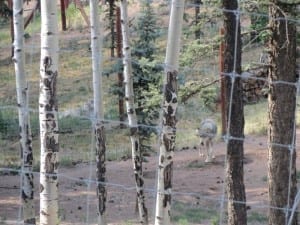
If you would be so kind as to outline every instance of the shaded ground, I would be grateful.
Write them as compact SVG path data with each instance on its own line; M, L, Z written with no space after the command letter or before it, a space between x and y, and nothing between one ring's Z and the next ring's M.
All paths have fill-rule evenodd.
M209 164L205 164L203 159L198 159L198 152L191 146L187 149L175 152L174 161L173 210L174 224L214 224L220 214L224 189L224 158L225 146L223 142L215 143L216 157L215 162ZM69 168L60 168L60 184L59 188L60 198L60 210L61 224L85 224L88 220L92 225L95 220L95 205L94 184L87 182L92 175L90 171L94 171L94 165L90 165L82 163ZM248 208L249 224L266 224L267 206L267 146L265 137L247 137L245 141L245 183L247 190L247 202ZM112 162L107 163L108 190L107 211L108 222L111 224L135 224L137 221L135 211L134 178L133 180L131 160ZM16 221L19 217L19 209L18 202L20 190L19 185L20 180L19 176L5 175L0 177L0 224L16 224ZM146 203L149 210L149 218L153 222L154 214L154 209L156 174L157 156L148 157L149 162L144 164L145 166ZM36 174L36 187L38 187L38 177ZM188 216L194 220L187 220ZM227 204L223 201L225 208Z

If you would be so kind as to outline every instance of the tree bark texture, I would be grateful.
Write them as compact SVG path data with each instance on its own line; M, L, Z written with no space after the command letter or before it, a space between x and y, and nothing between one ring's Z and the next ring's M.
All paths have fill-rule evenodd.
M121 0L120 6L121 14L121 23L123 42L123 63L124 73L125 95L125 100L127 111L128 119L130 130L130 136L132 147L132 154L133 166L135 178L137 193L138 207L140 219L140 224L148 224L148 212L145 204L144 183L143 173L142 166L142 158L140 146L140 141L136 113L134 103L133 83L132 68L131 52L129 40L129 24L127 12L127 0Z
M269 94L268 98L269 104L269 115L268 146L269 158L268 165L269 187L269 199L270 203L269 216L269 225L278 225L287 224L290 213L284 209L292 208L297 191L296 165L295 138L295 118L296 96L296 84L297 80L296 73L296 23L286 20L286 16L296 16L291 13L295 12L295 6L286 5L280 1L272 0L269 9L270 19L269 23L271 31L271 36L269 42L270 59L269 76ZM296 212L291 224L297 225L297 215Z
M59 149L58 136L58 126L57 113L58 109L57 98L57 93L56 89L58 73L58 29L57 6L56 1L41 0L41 51L40 74L39 116L40 124L41 157L40 174L40 225L54 225L58 224L58 160Z
M105 159L106 150L105 133L103 121L104 115L103 111L102 88L102 51L103 33L101 24L99 16L98 5L98 0L90 0L91 41L92 58L93 76L93 82L94 104L94 132L96 143L95 141L96 157L96 168L97 190L98 208L97 212L98 216L98 225L106 225L106 204L107 194L105 185L106 177L106 164L105 166L106 158Z
M156 204L155 221L155 225L166 225L170 224L171 216L170 210L171 206L172 177L173 171L173 157L175 148L176 128L176 114L178 101L177 96L177 82L178 66L180 47L180 41L182 29L182 24L184 8L184 0L172 0L172 2L169 25L167 47L166 51L164 85L163 107L162 124L162 128L160 136L160 146L157 188Z
M28 89L25 68L24 36L23 2L23 0L14 0L13 2L14 40L14 56L13 60L15 68L16 80L17 101L19 118L20 149L21 154L22 174L21 173L22 179L21 188L22 190L21 195L22 205L23 221L25 225L30 224L36 224L35 215L34 194L33 169L32 167L33 163L32 140L32 136L31 132L29 111L28 100Z
M227 129L227 146L226 183L228 199L227 209L228 207L228 225L247 225L246 199L244 180L243 162L244 152L244 116L243 95L241 78L237 75L241 75L241 47L240 24L238 11L235 13L231 10L238 10L238 2L235 0L223 0L224 16L224 37L225 41L224 58L224 73L228 75L225 76L226 103L227 121L228 128Z
M125 121L124 102L124 96L123 91L124 87L123 82L124 84L124 79L123 72L119 71L118 74L118 81L119 95L118 93L119 101L118 103L119 107L119 114L120 124L120 128L125 128L124 119ZM120 7L116 7L116 42L117 56L120 60L122 57L122 39L121 22Z
M202 0L194 0L195 8L195 27L196 25L195 32L195 39L200 39L201 35L200 26L199 21L200 23L200 4L202 4Z

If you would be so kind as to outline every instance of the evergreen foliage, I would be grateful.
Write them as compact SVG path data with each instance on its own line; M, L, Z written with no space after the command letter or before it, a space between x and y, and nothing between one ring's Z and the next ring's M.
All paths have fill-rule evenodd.
M2 17L6 19L12 16L12 9L10 9L6 3L7 3L6 1L2 0L0 2L0 17Z
M219 51L219 46L222 38L219 34L218 26L222 12L217 8L220 4L220 0L193 0L193 6L195 9L195 13L186 15L186 22L190 25L188 29L184 30L184 37L182 50L180 60L180 66L186 68L196 68L201 66L200 62L202 62L209 58L215 57ZM204 79L205 77L202 70L188 70L188 75L195 78L191 81L182 78L180 81L181 86L179 90L179 98L184 105L192 97L197 96L197 99L204 108L212 112L216 110L215 106L218 96L218 84L213 76L207 79ZM179 73L179 79L182 77ZM186 78L188 76L182 76Z
M250 14L250 19L251 23L250 28L252 31L250 34L250 39L256 41L254 42L259 42L264 43L267 41L268 37L268 33L266 29L269 20L267 16L262 16L268 14L268 3L264 1L258 2L249 1L245 1L244 4L245 10L252 14Z
M146 1L142 3L141 13L137 20L137 25L133 28L137 35L137 39L133 43L132 53L133 61L133 84L135 96L136 110L138 120L138 124L142 124L146 126L139 127L140 134L141 150L144 153L151 148L148 144L151 134L155 133L155 129L150 127L155 125L159 116L160 98L159 84L161 81L161 76L158 75L163 69L161 65L158 65L155 59L155 55L157 50L155 46L155 42L159 35L158 28L156 23L157 19L154 15L152 7L149 1Z

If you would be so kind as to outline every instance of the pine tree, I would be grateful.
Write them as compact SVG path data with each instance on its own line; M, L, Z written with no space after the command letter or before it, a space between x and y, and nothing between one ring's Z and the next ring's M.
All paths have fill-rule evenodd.
M158 28L156 23L157 19L149 1L142 1L141 15L138 18L137 25L133 28L136 31L137 37L133 44L132 56L133 58L133 86L135 95L136 111L138 119L138 124L147 125L139 127L141 150L143 154L150 150L149 141L150 137L156 130L150 127L155 125L159 116L158 110L160 106L159 101L150 104L150 99L159 93L159 88L160 78L159 74L162 70L162 67L157 64L155 59L155 55L157 51L155 44L156 39L159 35ZM155 91L150 92L150 88L154 89L156 87Z
M239 5L237 0L223 0L222 2L224 10L224 38L225 44L224 53L225 57L224 62L224 73L232 75L230 76L225 76L224 80L226 93L226 109L228 129L227 152L226 181L228 200L227 206L228 210L228 225L247 225L247 215L245 201L246 203L246 198L244 182L244 166L243 162L244 152L244 114L243 95L242 82L241 78L236 75L241 75L241 32L239 15L233 12L234 10L238 10Z
M286 224L289 219L290 225L294 225L298 224L297 213L295 213L293 218L289 218L291 213L290 209L294 202L297 191L296 149L295 148L296 139L295 132L295 111L297 103L296 99L297 91L296 85L298 81L296 70L297 27L295 22L288 19L297 17L297 3L293 1L287 1L271 0L269 7L270 20L269 23L271 33L268 46L269 50L270 65L269 70L269 94L268 99L269 107L268 154L269 200L270 203L269 214L269 224L276 225Z

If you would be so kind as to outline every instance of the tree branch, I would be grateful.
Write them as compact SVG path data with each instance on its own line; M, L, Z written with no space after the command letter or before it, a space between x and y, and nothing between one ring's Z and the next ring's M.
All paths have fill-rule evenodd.
M220 81L220 79L216 79L218 80L215 80L209 83L201 85L199 85L194 89L191 90L186 93L182 93L180 96L181 98L181 102L185 104L188 100L189 99L199 93L204 88L206 88ZM191 83L190 86L195 85L197 85L197 83Z

